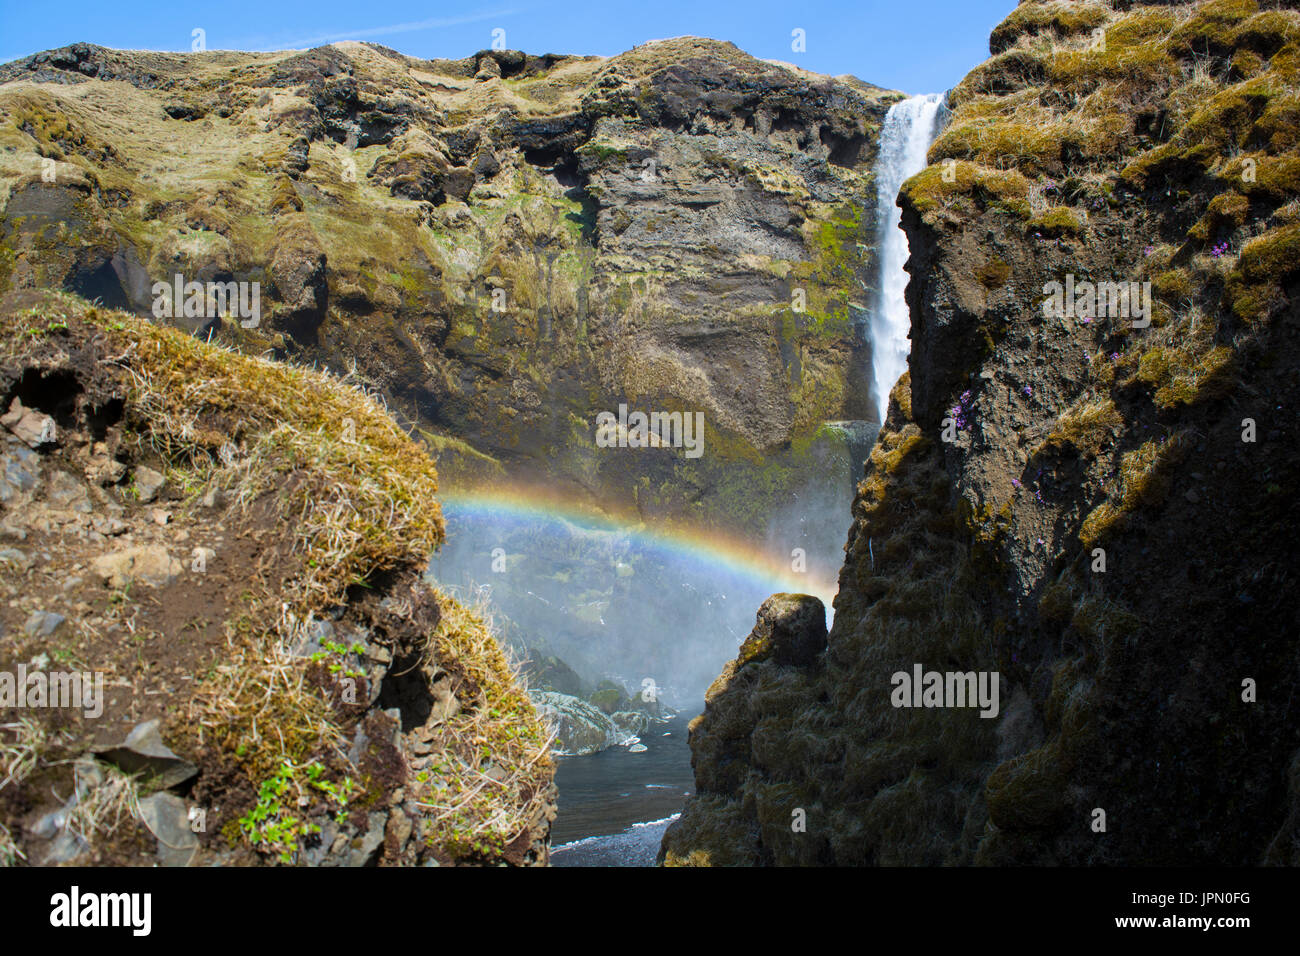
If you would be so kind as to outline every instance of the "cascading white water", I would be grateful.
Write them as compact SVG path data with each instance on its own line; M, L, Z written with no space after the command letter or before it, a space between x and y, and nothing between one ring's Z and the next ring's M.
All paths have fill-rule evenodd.
M880 422L885 420L891 390L906 369L909 350L910 317L904 295L908 277L904 267L909 254L907 239L900 227L901 212L896 205L896 198L903 182L925 168L927 151L936 134L943 98L942 94L918 95L894 104L888 112L883 126L875 170L878 190L877 295L870 323L874 384L879 405Z

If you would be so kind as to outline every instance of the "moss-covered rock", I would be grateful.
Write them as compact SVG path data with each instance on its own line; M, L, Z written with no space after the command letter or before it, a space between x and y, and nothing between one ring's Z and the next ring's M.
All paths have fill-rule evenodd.
M57 215L76 237L15 244L9 281L20 287L69 287L145 314L150 301L129 287L184 275L262 282L268 321L252 331L200 324L225 344L321 367L350 369L406 422L464 450L443 460L444 483L461 490L482 480L484 460L507 465L513 482L564 488L588 506L623 502L628 516L757 532L774 506L808 484L799 455L827 420L866 420L877 404L863 386L870 357L853 311L872 270L875 188L871 178L879 124L897 95L851 78L824 78L748 56L729 44L687 37L653 42L609 59L484 51L464 59L420 61L360 42L280 54L146 54L83 45L11 63L0 74L0 143L9 157L0 172L10 226L25 214L22 181L36 177L47 152L59 162L59 190L85 181L80 210ZM696 459L670 448L615 454L595 446L595 416L624 403L643 410L703 412L707 451ZM121 84L113 112L84 92L110 78ZM73 252L93 232L98 253ZM31 83L50 74L71 83Z
M810 595L780 593L768 598L759 609L755 627L742 643L737 660L741 666L754 662L771 659L783 665L806 666L813 663L824 649L826 642L826 618L824 605L821 600Z
M541 716L553 729L552 749L558 753L569 755L586 755L596 753L621 743L628 735L625 728L619 725L607 714L597 706L572 696L544 691L533 691L531 697Z
M1293 5L1242 0L1064 3L1027 0L994 32L994 56L951 91L952 121L899 197L910 250L911 354L856 496L832 628L817 668L781 666L756 639L749 662L731 661L712 686L690 736L698 791L662 843L665 864L925 864L1249 865L1286 859L1297 833L1295 770L1300 731L1284 717L1285 700L1243 702L1245 675L1285 673L1296 655L1286 532L1300 525L1291 486L1300 480L1300 438L1288 410L1300 402L1295 192L1286 189L1297 153L1300 14ZM901 708L890 698L891 676L917 665L954 672L998 672L1003 693L996 721L956 708ZM1146 311L1044 310L1044 296L1068 278L1079 289L1124 282Z
M118 752L121 738L99 739L99 729L157 724L163 740L195 767L190 799L216 816L188 848L190 863L336 865L448 863L543 863L554 798L546 731L491 632L477 614L424 584L421 573L444 534L434 463L373 399L329 375L214 346L182 332L58 293L10 292L0 304L0 398L26 413L60 416L44 458L24 457L33 479L4 485L6 528L26 536L42 525L55 537L49 583L4 577L5 610L0 611L0 661L29 660L39 651L17 616L40 607L62 607L68 626L46 653L134 676L139 692L103 701L103 721L34 721L21 732L37 746L13 785L21 800L0 807L0 859L46 859L50 833L31 834L13 814L45 806L50 786L94 778L85 808L117 806L110 821L90 815L77 826L103 862L153 865L157 859L136 779L86 767L89 753ZM145 649L170 665L137 668ZM70 504L69 520L50 525L48 516ZM489 773L498 785L485 791L480 781Z

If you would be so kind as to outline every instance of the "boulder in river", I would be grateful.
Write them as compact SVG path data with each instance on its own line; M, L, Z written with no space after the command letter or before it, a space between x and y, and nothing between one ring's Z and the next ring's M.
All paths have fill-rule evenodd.
M617 729L629 736L639 736L647 730L650 724L650 717L641 711L619 711L610 715L610 719Z
M595 753L621 743L628 735L617 726L614 721L592 704L575 697L553 692L540 691L530 694L539 713L556 730L556 738L552 746L553 751L565 755L585 755Z

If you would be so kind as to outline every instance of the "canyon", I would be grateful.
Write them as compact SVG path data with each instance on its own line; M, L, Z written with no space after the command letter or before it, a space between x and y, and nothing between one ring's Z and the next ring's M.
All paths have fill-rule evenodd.
M459 60L421 60L369 42L276 53L152 53L78 44L0 65L0 367L5 433L0 489L0 666L108 671L105 722L67 716L24 723L3 745L24 779L0 790L0 853L7 862L176 862L160 835L190 806L213 810L183 862L349 865L547 864L553 827L573 838L599 833L563 822L566 767L592 813L595 769L651 755L673 791L600 852L678 865L1293 865L1300 861L1300 727L1293 714L1298 639L1289 530L1297 527L1300 241L1300 10L1289 0L1024 0L991 33L988 58L949 92L911 96L750 56L728 43L693 37L654 41L608 58L485 50ZM204 295L203 309L154 315L154 281L258 285L261 316L251 325ZM967 706L898 705L898 674L968 678ZM648 437L624 410L703 427ZM128 769L145 759L163 784L133 798ZM127 822L96 839L91 826L116 806ZM689 719L690 788L680 723Z

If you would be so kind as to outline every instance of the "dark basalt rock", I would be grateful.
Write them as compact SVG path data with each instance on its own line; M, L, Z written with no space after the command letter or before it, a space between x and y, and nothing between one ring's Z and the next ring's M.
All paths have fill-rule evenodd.
M180 120L191 121L199 119L206 115L206 111L200 107L192 104L179 102L165 104L163 108L169 117Z
M284 330L300 341L312 341L325 314L328 292L326 255L313 231L300 217L294 216L295 221L283 232L270 266L270 275L276 292L286 307L277 317Z
M1300 403L1300 270L1293 184L1281 193L1235 172L1233 162L1295 168L1296 122L1252 90L1287 88L1293 62L1280 55L1244 82L1224 66L1190 109L1179 105L1191 85L1151 89L1148 101L1114 100L1093 118L1120 137L1079 128L1058 80L1046 87L1037 50L1089 26L1064 16L1102 17L1112 44L1142 15L1186 17L1182 47L1139 37L1106 54L1177 73L1206 58L1286 43L1295 56L1295 4L1145 3L1116 2L1081 6L1023 2L994 36L994 49L1023 34L1034 39L982 65L953 92L951 123L928 152L933 164L906 182L898 199L909 247L910 372L899 381L855 498L831 632L817 668L783 666L761 627L712 685L690 735L697 792L664 838L664 863L702 865L1294 865L1300 857L1300 735L1287 694L1255 693L1294 674L1297 649L1293 547L1300 465L1295 409ZM959 703L912 709L894 697L894 677L919 665L951 674L999 675L1000 708L990 719ZM1051 316L1042 307L1050 282L1151 283L1151 323L1138 310ZM1029 121L1009 104L1033 101L1043 130L1058 124L1061 148L999 152ZM1080 64L1093 95L1108 96L1135 80L1089 54ZM779 113L753 117L802 139L807 123ZM662 110L697 124L671 95L677 72L660 86Z
M295 178L307 170L309 166L309 142L306 136L299 136L290 147L286 155L283 166L285 170L290 176Z
M818 656L826 647L827 635L825 607L821 599L805 594L778 593L768 598L758 610L756 626L741 645L739 657L742 666L749 663L771 659L782 665L795 666L807 666L815 662Z

